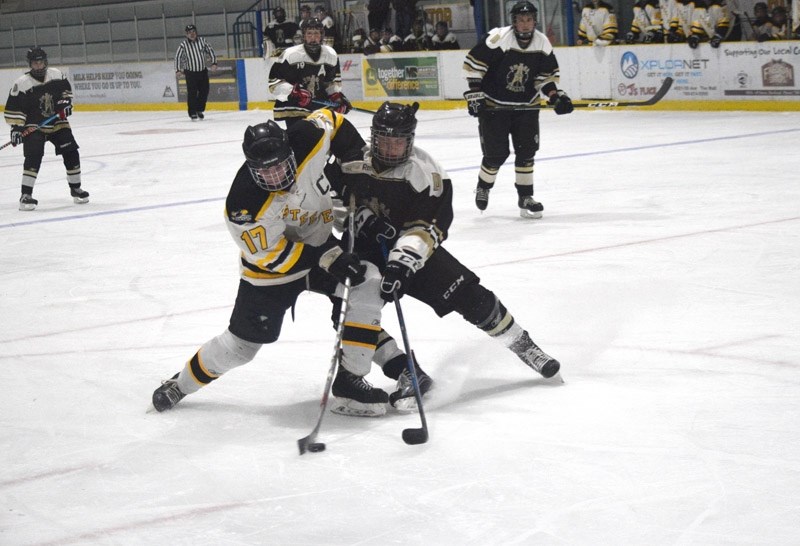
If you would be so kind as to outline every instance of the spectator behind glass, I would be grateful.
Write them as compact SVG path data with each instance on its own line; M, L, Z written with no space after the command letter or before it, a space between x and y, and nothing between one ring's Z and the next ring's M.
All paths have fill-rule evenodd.
M664 39L662 16L661 10L657 0L638 0L633 7L633 17L630 30L625 37L626 44L643 43L663 43Z
M403 49L406 51L421 51L434 49L433 48L430 35L425 32L424 27L424 22L420 19L416 19L413 24L411 33L406 36L403 43Z
M593 0L586 3L581 13L581 19L579 24L577 45L582 45L605 46L614 43L618 34L618 28L616 16L611 5L601 0Z
M456 37L453 33L449 31L448 24L444 21L440 21L436 24L435 33L431 39L432 45L434 50L454 50L461 49Z
M370 29L381 29L388 25L390 11L390 0L369 0L367 7L368 13L368 23Z

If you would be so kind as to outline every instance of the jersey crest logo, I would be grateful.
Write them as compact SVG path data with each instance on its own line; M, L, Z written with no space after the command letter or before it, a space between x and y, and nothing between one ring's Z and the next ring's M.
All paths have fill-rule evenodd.
M239 224L252 222L252 216L246 208L241 210L237 210L232 212L229 217L231 222Z
M55 104L52 94L46 93L40 97L39 102L39 106L42 113L49 115L55 112L54 105Z
M519 93L524 92L526 84L530 75L530 68L522 62L511 66L507 75L507 85L506 87L509 91Z

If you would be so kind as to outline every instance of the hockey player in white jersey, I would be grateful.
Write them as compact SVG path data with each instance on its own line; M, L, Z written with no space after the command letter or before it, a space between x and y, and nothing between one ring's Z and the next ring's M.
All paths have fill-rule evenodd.
M170 409L186 396L211 383L232 369L250 362L264 344L274 343L279 338L285 312L293 306L300 292L310 290L329 296L338 295L346 278L351 278L350 304L343 336L343 352L340 367L332 390L335 401L332 410L346 415L377 416L385 413L388 394L364 381L379 341L382 300L379 294L380 275L376 267L341 249L339 240L332 236L334 217L331 189L322 172L331 154L346 161L351 150L360 150L365 143L351 123L331 110L319 110L285 131L273 121L247 127L242 144L246 160L239 170L228 193L225 208L226 225L240 252L240 277L238 294L227 329L201 346L179 373L156 389L152 398L155 409L161 412Z
M274 120L285 122L287 128L321 106L317 101L332 102L338 104L337 111L346 114L352 107L342 91L340 64L337 53L332 47L322 44L325 33L323 25L318 19L310 19L303 22L301 28L303 43L284 50L270 69L268 86L270 93L276 97L274 109Z

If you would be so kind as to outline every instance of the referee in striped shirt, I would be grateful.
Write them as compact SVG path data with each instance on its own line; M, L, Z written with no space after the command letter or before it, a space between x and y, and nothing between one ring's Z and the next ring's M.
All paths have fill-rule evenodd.
M186 80L188 100L187 99L188 113L192 121L203 120L209 92L209 78L206 63L210 61L212 70L217 70L216 56L212 47L202 37L198 37L196 26L192 24L185 26L186 38L178 47L175 58L175 67L177 75L184 75Z

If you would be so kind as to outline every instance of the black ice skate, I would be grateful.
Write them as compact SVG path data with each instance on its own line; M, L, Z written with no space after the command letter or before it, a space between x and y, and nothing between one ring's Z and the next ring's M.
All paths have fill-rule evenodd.
M509 348L524 362L529 366L541 374L545 378L549 378L553 377L559 372L560 366L559 362L542 351L533 341L527 332L524 332Z
M475 203L478 209L482 211L486 210L488 206L490 188L484 188L479 185L476 189L475 194Z
M414 412L418 411L417 403L411 374L407 368L401 374L398 379L396 390L389 395L389 403L400 412ZM415 369L419 386L420 395L424 397L428 391L430 391L434 383L431 377L428 375L417 365Z
M70 193L73 198L75 204L84 204L89 202L89 193L79 187L70 187Z
M171 379L163 381L161 386L154 391L152 399L153 405L159 413L172 408L187 395L178 388L177 379L179 374L175 374Z
M526 197L519 196L518 205L520 209L520 216L524 218L529 218L538 219L542 217L543 205L535 200L532 196L524 196Z
M363 377L351 373L344 368L340 366L332 386L332 393L334 397L334 403L331 409L332 412L344 415L368 417L383 416L386 412L386 404L389 400L388 394L381 389L372 387Z
M22 194L19 201L19 211L30 211L35 209L38 204L38 200L34 199L30 194Z

